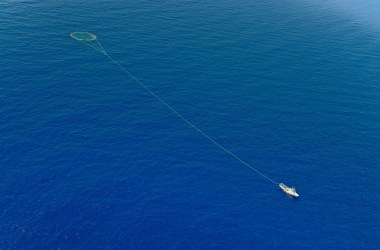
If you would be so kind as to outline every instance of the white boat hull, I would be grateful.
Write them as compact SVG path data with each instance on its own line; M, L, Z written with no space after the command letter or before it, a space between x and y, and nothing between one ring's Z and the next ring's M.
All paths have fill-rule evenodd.
M299 195L295 190L294 188L290 188L285 185L286 184L280 183L279 186L285 193L291 196L295 197L299 197Z

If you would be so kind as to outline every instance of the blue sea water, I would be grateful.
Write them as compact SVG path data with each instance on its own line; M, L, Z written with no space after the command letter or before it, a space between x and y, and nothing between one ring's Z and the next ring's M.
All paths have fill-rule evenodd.
M0 249L380 249L380 73L380 3L374 0L274 1L238 0L204 1L196 0L128 1L84 0L70 1L2 0L0 7ZM108 53L194 124L234 153L277 181L296 186L301 196L298 200L289 198L274 185L220 150L178 118L105 57L67 36L74 31L89 31L96 34Z

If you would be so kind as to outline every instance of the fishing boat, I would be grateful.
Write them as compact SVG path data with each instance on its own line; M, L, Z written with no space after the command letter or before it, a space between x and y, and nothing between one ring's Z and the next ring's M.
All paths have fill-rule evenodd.
M291 188L282 183L280 183L279 186L284 192L294 197L299 197L299 194L297 193L295 188L293 187Z

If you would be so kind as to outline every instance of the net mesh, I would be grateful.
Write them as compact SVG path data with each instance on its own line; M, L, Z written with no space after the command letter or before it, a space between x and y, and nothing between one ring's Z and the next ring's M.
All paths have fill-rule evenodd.
M69 35L72 37L72 38L83 43L97 51L103 54L107 54L105 50L103 48L97 37L93 34L89 32L74 32Z
M87 41L87 42L96 40L96 36L93 34L89 32L74 32L70 34L71 37L77 40L82 41Z

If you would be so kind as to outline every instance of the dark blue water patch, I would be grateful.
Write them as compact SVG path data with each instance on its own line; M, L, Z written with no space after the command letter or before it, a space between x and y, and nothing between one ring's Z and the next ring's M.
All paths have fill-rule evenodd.
M0 5L0 19L3 24L0 33L0 116L0 163L2 174L0 178L0 248L11 249L328 249L346 248L379 249L379 168L380 130L378 73L379 61L378 32L373 22L366 22L361 15L347 14L347 7L340 9L332 2L295 1L291 2L261 1L169 1L109 2L100 0L95 2L79 1L71 3L24 1L7 1ZM301 196L298 200L289 198L276 187L224 153L181 121L102 55L69 37L72 31L92 31L111 55L183 115L221 144L277 181L296 186ZM359 6L372 5L370 0Z

